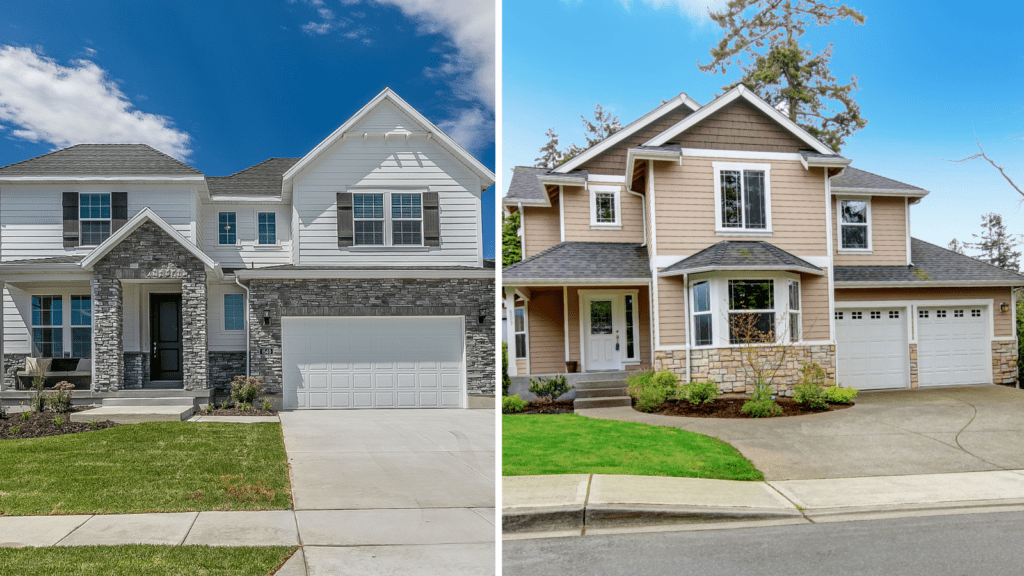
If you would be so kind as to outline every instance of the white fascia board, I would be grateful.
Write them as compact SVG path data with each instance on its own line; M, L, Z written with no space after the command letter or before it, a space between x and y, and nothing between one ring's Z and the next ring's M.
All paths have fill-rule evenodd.
M685 105L696 113L701 107L683 92L679 95L643 116L582 153L554 169L557 173L567 173L620 142L630 135L677 108L681 105Z
M538 286L583 286L610 285L651 285L651 278L610 278L573 280L569 280L546 278L518 278L502 282L507 288L510 283L516 286L523 286L527 285Z
M524 200L520 199L503 197L502 200L503 206L516 206L539 207L551 207L550 199L544 200Z
M537 178L541 185L565 185L582 187L586 185L586 181L582 178L548 174L546 175L538 175Z
M665 277L682 275L687 274L698 274L706 272L733 271L748 271L752 272L765 271L780 271L810 274L824 276L825 272L821 270L816 270L795 266L710 266L706 267L696 268L682 270L658 272L660 277Z
M836 167L840 168L844 168L848 166L852 163L851 159L842 158L830 159L813 159L809 160L801 154L800 156L800 161L804 168L808 169L811 167L821 167L832 168Z
M591 174L587 174L587 182L608 183L617 183L622 184L626 183L626 178L622 175L611 175Z
M842 187L832 186L831 188L833 195L862 195L889 196L908 197L920 199L931 193L925 190L877 189L873 188L853 187Z
M0 176L0 182L11 183L47 183L52 182L56 183L73 182L98 182L102 183L109 182L130 183L134 182L143 183L201 183L205 189L205 175L189 175L187 176Z
M18 264L8 264L0 263L0 276L6 277L11 275L30 274L44 273L65 274L72 274L81 273L82 269L78 263L63 263L59 264L47 263L34 264L30 263Z
M1009 288L1021 286L1024 286L1024 280L1017 283L1002 281L920 281L898 282L849 282L835 281L835 289L862 288L895 288L912 289L918 287L1005 287ZM837 301L837 306L841 303Z
M652 139L644 143L645 146L661 146L679 134L713 114L738 98L743 98L752 104L811 147L822 154L834 154L835 152L813 137L808 132L742 85L738 85L715 100Z
M279 203L283 201L282 196L212 196L208 199L212 202L248 203Z
M736 150L704 149L683 148L679 151L683 157L702 157L718 159L756 160L773 161L801 161L804 157L798 153L771 152Z
M147 206L129 220L116 232L90 252L79 264L82 269L91 270L93 266L116 246L147 221L152 222L204 264L208 268L214 271L218 277L223 277L223 272L220 265L199 249Z
M283 186L291 180L345 134L348 130L380 104L385 99L389 100L423 127L458 159L481 178L481 193L495 183L495 175L461 146L395 93L391 88L387 87L369 102L287 171L282 176Z
M469 270L424 270L418 269L360 270L263 270L258 269L235 270L238 280L268 279L364 279L434 279L457 278L495 278L495 270L491 269Z

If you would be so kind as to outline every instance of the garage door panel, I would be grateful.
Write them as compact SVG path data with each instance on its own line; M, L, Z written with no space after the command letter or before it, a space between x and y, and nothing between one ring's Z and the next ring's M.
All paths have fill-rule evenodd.
M285 408L371 408L460 407L464 396L463 338L461 318L397 318L361 317L325 318L284 318L282 324Z
M987 307L920 307L918 314L919 385L923 387L991 383L989 323L989 312Z
M837 310L836 325L837 353L839 366L839 380L842 385L864 390L906 387L909 380L909 345L905 312L900 309L875 309Z

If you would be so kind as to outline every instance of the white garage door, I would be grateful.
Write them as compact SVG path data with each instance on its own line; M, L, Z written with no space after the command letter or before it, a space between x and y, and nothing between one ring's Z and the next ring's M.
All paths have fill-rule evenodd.
M919 385L922 387L990 383L991 379L989 322L987 307L978 306L972 307L919 307L917 320Z
M909 344L906 311L900 308L880 308L872 309L836 310L836 330L839 382L843 385L861 390L895 388L906 388L909 384Z
M462 406L464 383L462 318L354 317L305 317L301 318L284 318L282 324L284 409L374 408L456 408Z

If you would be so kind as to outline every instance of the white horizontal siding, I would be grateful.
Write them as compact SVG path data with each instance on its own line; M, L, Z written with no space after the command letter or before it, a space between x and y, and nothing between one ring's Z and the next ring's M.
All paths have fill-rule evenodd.
M200 225L205 244L204 252L227 268L256 267L287 264L291 263L291 210L289 206L280 204L224 203L203 204ZM258 212L274 212L278 244L273 246L257 245L257 216ZM219 245L219 212L234 212L236 216L236 245Z
M27 294L21 290L14 288L4 288L3 295L3 307L4 319L3 323L4 341L3 352L7 353L30 354L29 335L27 325L31 320L31 303ZM27 303L28 310L19 309L19 304L23 309Z
M385 100L370 113L349 129L349 134L359 134L364 133L375 134L390 133L395 134L418 133L425 133L424 128L420 126L389 101Z
M244 291L238 286L234 284L210 284L208 288L208 302L207 306L208 318L208 345L210 351L244 351L246 347L246 330L230 331L225 330L224 317L224 294L243 294L244 300Z

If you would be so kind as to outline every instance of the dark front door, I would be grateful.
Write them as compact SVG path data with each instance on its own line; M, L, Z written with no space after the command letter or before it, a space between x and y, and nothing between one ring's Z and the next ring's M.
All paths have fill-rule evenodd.
M150 294L151 355L151 372L150 379L154 381L165 380L183 380L183 354L181 320L181 294Z

